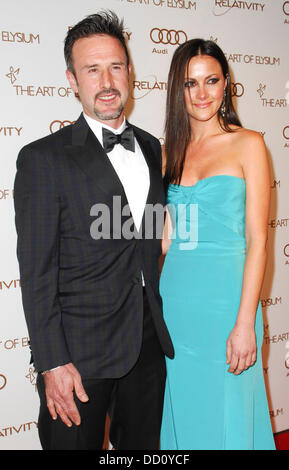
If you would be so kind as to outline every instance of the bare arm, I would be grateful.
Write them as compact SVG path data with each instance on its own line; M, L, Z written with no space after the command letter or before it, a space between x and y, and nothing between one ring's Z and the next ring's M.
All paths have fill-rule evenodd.
M164 177L166 169L166 158L165 149L163 145L161 146L162 154L162 173L163 177Z
M250 133L246 139L242 152L241 161L246 182L246 241L247 249L240 306L235 326L230 335L227 342L227 363L230 364L229 371L237 375L255 363L256 357L255 318L265 271L267 252L267 237L270 197L270 175L266 148L262 137L255 133Z
M162 255L166 255L169 249L171 243L172 225L170 215L168 209L166 209L166 213L164 226L162 240ZM164 146L162 146L162 173L163 177L164 177L166 169L166 156L164 148Z
M168 209L166 209L166 213L164 226L162 240L162 254L165 255L166 255L169 249L171 242L171 235L173 230L172 228L172 224L170 215Z

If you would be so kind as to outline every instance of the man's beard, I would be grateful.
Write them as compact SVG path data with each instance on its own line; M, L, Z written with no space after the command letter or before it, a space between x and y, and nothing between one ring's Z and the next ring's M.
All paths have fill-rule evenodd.
M104 113L99 112L96 107L94 109L94 113L97 118L103 121L116 119L120 116L123 111L124 107L123 103L120 103L120 105L118 109L110 114ZM108 94L113 93L117 94L119 97L121 96L119 91L115 89L108 89L110 90L106 90L106 93L102 92L98 93L95 97L95 102L99 96Z
M96 108L94 108L94 113L98 119L103 120L110 120L117 119L121 114L124 108L125 107L121 104L117 111L114 112L114 114L103 114L98 112Z

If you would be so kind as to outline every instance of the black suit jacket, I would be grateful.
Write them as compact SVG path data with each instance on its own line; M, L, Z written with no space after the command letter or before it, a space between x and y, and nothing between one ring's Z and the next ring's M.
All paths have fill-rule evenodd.
M34 364L38 371L46 370L72 361L84 378L109 378L120 377L128 372L136 362L140 351L142 336L143 305L142 298L143 293L141 271L144 275L147 295L156 329L164 354L173 358L173 346L162 315L162 304L159 292L158 260L160 253L160 238L145 239L140 235L127 240L122 234L113 240L113 216L109 224L104 226L107 237L100 239L91 236L92 223L97 219L91 215L91 208L96 204L104 204L112 209L114 197L117 196L122 208L128 203L122 184L102 147L81 115L76 123L24 147L18 156L14 195L18 238L17 251L20 268L23 304L29 333ZM150 185L147 204L161 204L165 202L162 182L160 145L157 139L133 125L135 134L149 167ZM122 215L121 222L128 221L128 215Z

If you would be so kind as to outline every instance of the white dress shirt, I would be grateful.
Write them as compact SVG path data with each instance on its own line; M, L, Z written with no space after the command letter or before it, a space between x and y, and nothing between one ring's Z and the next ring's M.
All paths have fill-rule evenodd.
M135 152L128 151L120 144L116 144L112 150L107 155L123 186L135 225L138 231L139 230L141 223L150 185L149 172L146 161L135 137ZM122 124L118 129L114 129L84 114L84 116L89 126L103 147L102 127L106 128L115 134L120 134L125 129L126 125L125 118Z

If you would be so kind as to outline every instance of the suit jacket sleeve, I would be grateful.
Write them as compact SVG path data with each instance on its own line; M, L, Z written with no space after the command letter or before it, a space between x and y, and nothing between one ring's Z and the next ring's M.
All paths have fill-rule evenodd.
M67 348L61 320L61 311L58 299L58 278L59 268L58 264L60 229L60 198L56 188L56 180L53 173L53 167L48 162L47 155L30 145L21 150L17 162L17 171L14 190L15 212L16 216L15 220L18 237L17 246L17 253L20 269L23 305L28 328L33 359L36 370L41 371L71 362Z

